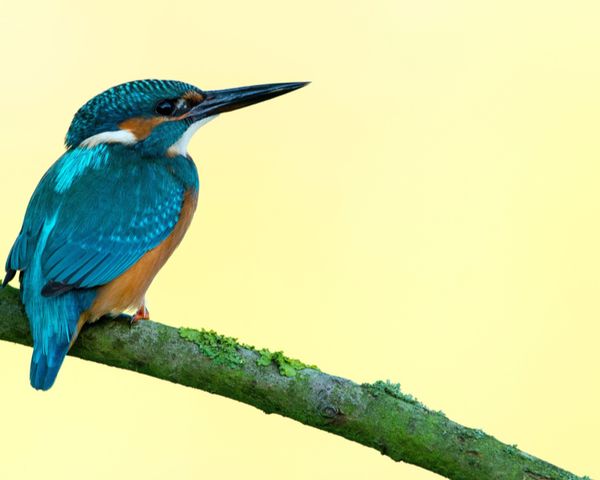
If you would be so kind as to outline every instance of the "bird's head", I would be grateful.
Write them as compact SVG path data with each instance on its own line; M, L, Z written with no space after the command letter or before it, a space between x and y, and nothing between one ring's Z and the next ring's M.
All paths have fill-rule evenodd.
M199 127L220 113L230 111L270 99L305 86L307 82L269 84L212 91L204 91L192 85L178 81L156 80L140 80L122 84L109 89L91 99L78 110L68 131L65 142L68 149L79 147L87 148L106 143L120 144L130 148L138 149L143 155L156 156L165 155L169 156L186 155L188 142Z

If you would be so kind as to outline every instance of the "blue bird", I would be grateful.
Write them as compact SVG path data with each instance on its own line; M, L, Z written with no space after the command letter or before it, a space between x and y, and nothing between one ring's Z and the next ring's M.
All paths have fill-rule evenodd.
M187 150L188 143L198 128L219 114L267 100L303 87L307 82L269 84L213 91L204 91L192 85L177 81L141 80L115 86L94 97L77 111L66 135L66 151L41 179L30 200L21 230L8 256L3 287L20 271L21 295L30 324L34 346L30 369L30 382L35 389L48 390L53 384L65 357L83 326L106 315L115 316L126 311L136 311L132 321L150 318L145 303L145 293L157 273L180 243L191 221L196 208L199 185L197 169Z

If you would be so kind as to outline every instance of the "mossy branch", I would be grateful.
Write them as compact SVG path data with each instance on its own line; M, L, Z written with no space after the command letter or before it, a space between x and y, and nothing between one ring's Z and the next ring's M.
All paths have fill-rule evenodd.
M83 331L70 354L83 359L130 370L231 398L256 407L267 413L276 413L368 446L395 460L411 463L451 479L470 480L560 480L581 478L505 444L479 430L468 428L451 421L440 412L431 411L410 396L402 393L397 385L385 381L359 385L349 380L324 373L316 368L288 358L280 352L274 353L239 344L233 339L210 332L175 328L149 321L141 322L131 329L125 321L102 321ZM25 345L32 344L27 320L16 289L8 287L0 291L0 339Z

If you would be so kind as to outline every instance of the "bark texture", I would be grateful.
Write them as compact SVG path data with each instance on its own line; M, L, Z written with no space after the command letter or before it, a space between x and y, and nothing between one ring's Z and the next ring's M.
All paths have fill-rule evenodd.
M560 480L588 478L577 476L501 442L479 430L465 427L448 419L443 413L430 410L410 396L402 393L397 385L380 381L370 384L357 384L347 379L327 374L283 355L237 343L234 339L211 332L175 328L151 321L143 321L132 328L125 322L117 320L102 320L83 331L69 355L140 373L231 398L256 407L267 413L276 413L370 447L395 460L407 462L455 480ZM32 344L28 323L19 299L18 290L8 287L0 291L0 339L28 346Z

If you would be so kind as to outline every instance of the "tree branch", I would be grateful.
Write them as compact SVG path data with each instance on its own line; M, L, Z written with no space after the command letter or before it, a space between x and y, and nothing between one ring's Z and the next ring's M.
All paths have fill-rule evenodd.
M451 479L470 480L500 479L505 480L560 480L581 478L505 444L479 430L468 428L451 421L440 412L431 411L410 396L401 393L397 385L386 382L359 385L349 380L330 375L286 357L280 352L274 353L239 344L233 339L210 332L175 328L149 321L141 322L133 328L118 320L103 320L83 331L70 354L83 359L137 372L231 398L256 407L267 413L277 413L375 449L395 460L414 464ZM32 346L28 323L16 290L8 287L0 291L0 339L25 345Z

